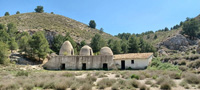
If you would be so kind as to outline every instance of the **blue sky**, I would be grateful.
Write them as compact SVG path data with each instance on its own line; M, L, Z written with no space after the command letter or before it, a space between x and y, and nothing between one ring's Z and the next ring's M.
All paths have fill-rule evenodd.
M175 25L180 23L180 21L184 21L187 17L195 17L200 14L200 10L199 3L200 5L200 0L0 0L0 16L4 16L5 12L8 11L11 15L16 13L16 11L20 11L21 13L34 12L35 7L39 5L45 6L44 7L44 11L48 13L53 12L56 14L62 15L76 20L82 22L86 24L88 24L90 20L95 20L98 29L102 27L104 31L110 34L115 35L119 33L127 32L132 33L141 33L146 31L153 30L153 31L167 27L169 28Z

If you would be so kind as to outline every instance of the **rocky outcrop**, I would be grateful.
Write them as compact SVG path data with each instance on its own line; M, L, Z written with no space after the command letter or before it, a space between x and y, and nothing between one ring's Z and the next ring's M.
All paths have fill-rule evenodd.
M175 50L185 51L190 44L188 40L187 41L187 37L186 39L183 35L179 34L177 35L172 37L168 39L161 43L160 42L160 46L164 46L168 48L168 49Z
M168 49L172 50L176 50L185 52L192 49L197 48L197 47L199 40L200 39L192 40L191 40L187 38L180 34L178 34L174 36L169 38L166 40L162 42L157 45L158 49L163 49L160 47L164 47L163 46L167 48ZM200 50L200 47L199 48Z

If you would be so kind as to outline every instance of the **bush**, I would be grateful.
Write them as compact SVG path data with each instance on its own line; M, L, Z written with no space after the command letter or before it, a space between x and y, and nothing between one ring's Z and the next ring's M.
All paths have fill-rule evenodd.
M26 71L18 71L16 75L17 76L28 76L29 73Z
M166 63L162 63L160 60L160 58L153 58L152 62L149 68L148 66L148 69L152 70L150 69L157 70L168 70L179 71L179 70L178 66L172 65L174 64Z
M148 90L150 89L145 86L147 85L141 85L140 88L140 90Z
M72 89L70 90L76 90L77 89L79 85L76 83L74 84L72 84L70 88Z
M181 77L181 73L173 72L172 72L169 74L170 78L175 79L180 79Z
M187 82L185 81L181 81L179 85L185 88L186 90L188 86L189 87Z
M25 83L23 86L23 90L32 90L34 88L34 84L32 83Z
M66 72L66 73L61 74L66 77L72 77L76 75L73 73Z
M97 78L93 76L89 76L87 77L86 78L86 79L91 85L95 80L96 82Z
M179 69L182 71L187 71L188 69L188 67L184 66L179 66Z
M157 79L157 84L162 85L160 84L167 83L171 86L176 86L175 82L172 80L167 76L162 76Z
M18 84L13 82L5 82L2 84L0 84L0 90L18 90L20 88Z
M84 84L83 84L80 90L92 90L92 85L91 85L87 83L86 83Z
M104 88L112 86L116 81L115 79L111 79L105 78L103 79L97 83L97 85L99 88L100 89L104 89Z
M186 75L184 79L187 83L192 84L199 84L200 82L200 76L198 76L194 74L190 74Z
M165 83L161 84L161 85L160 89L163 90L171 90L171 85L168 83Z
M118 90L119 86L117 84L113 84L115 85L112 85L111 89L114 90Z
M150 80L146 80L145 83L145 84L150 85L152 85L152 82Z
M120 77L120 75L118 74L116 74L115 77Z
M139 82L134 79L132 80L131 80L128 82L130 86L131 85L133 87L138 88L140 84Z
M186 65L186 60L182 60L178 62L178 65Z
M139 77L139 76L134 74L130 77L133 79L137 79L138 81Z
M153 87L158 87L158 85L154 83L150 86Z
M62 82L59 82L55 83L55 89L58 90L66 90L64 89L69 88L65 85L66 84Z
M199 68L200 66L200 60L197 60L193 61L190 63L188 65L189 68Z

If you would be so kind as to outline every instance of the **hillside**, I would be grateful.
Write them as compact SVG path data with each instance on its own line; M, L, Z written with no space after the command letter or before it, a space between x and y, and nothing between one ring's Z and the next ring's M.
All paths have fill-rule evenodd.
M67 32L69 32L72 38L77 42L79 42L83 40L86 40L87 43L89 43L91 39L95 34L99 33L99 30L88 27L89 26L85 24L69 18L64 16L54 14L44 13L22 13L24 14L19 14L8 16L6 16L0 17L0 23L6 24L12 22L16 24L19 31L33 31L42 30L46 30L58 33L64 34ZM105 33L101 33L102 37L106 40L111 39L119 39L117 38L112 36L112 35Z
M160 43L161 43L174 36L180 34L180 33L182 30L182 26L178 27L180 28L170 30L168 31L158 31L154 33L147 34L143 35L143 39L144 39L150 43L155 46ZM199 15L193 19L197 20L199 23L198 22L199 25L199 29L200 27L200 15ZM157 35L157 37L155 40L154 36Z
M180 28L171 30L169 31L159 31L154 33L148 34L143 36L143 39L155 46L160 43L166 40L171 37L176 35L180 33L179 32L183 29L182 28L181 26ZM154 36L157 35L157 37L155 40ZM149 39L148 37L149 35Z

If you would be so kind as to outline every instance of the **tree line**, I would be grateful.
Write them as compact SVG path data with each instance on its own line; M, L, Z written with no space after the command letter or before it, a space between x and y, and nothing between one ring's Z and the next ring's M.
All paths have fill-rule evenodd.
M40 59L44 59L46 56L51 50L50 48L49 50L49 44L44 35L44 32L40 31L39 31L35 33L32 36L28 34L30 33L25 32L19 33L21 32L18 32L15 24L13 23L8 23L6 27L4 24L0 24L0 49L1 47L0 54L0 64L7 64L9 59L9 57L8 56L15 50L19 49L19 52L24 52L25 54L26 55L31 58L35 58L36 57Z

